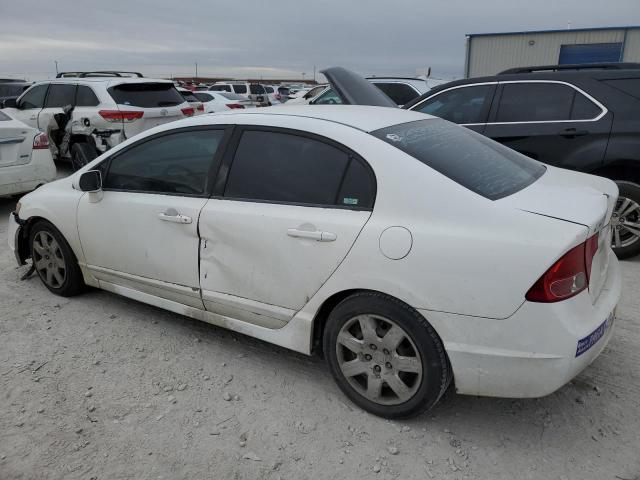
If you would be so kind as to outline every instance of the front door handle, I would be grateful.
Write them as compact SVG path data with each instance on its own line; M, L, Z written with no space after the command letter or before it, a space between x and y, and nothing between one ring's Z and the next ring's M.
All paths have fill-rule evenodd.
M161 220L170 222L174 223L185 224L192 224L192 218L188 216L180 214L173 208L169 208L164 212L158 214L158 218Z
M320 231L313 231L301 230L292 228L287 230L287 235L296 238L301 238L310 239L321 242L329 242L337 240L337 236L335 233Z

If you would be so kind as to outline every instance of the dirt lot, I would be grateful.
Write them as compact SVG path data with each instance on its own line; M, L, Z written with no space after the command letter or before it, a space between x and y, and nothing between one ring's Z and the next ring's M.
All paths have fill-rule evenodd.
M0 199L0 479L355 479L359 478L444 479L640 479L640 259L622 263L625 288L614 337L602 356L573 382L551 396L534 401L465 397L450 392L433 411L409 422L389 422L359 411L339 392L320 359L307 357L98 290L69 300L51 295L36 277L20 282L24 267L18 269L6 245L7 216L14 202Z

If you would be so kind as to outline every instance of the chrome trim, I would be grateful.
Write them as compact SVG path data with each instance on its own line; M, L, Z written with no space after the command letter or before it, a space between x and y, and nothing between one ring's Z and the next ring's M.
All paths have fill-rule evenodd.
M568 82L556 80L508 80L510 81L487 82L472 83L463 85L459 85L446 89L426 98L409 109L414 110L428 100L448 91L460 88L487 85L496 85L518 83L545 83L562 84L570 87L583 95L602 110L600 114L591 119L567 120L528 121L512 122L497 122L475 123L459 124L465 126L501 125L536 124L571 123L575 123L594 122L599 120L607 114L608 110L605 106L592 96L580 88Z

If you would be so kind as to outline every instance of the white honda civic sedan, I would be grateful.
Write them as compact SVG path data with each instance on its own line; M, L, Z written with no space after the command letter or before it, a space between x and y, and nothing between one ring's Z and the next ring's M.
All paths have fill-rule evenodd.
M535 397L549 394L569 381L598 356L610 338L621 286L618 263L609 246L609 222L618 194L616 184L606 179L543 165L465 128L419 113L387 107L339 106L272 108L198 116L153 128L113 148L70 177L45 185L22 198L10 221L10 243L21 265L29 258L49 291L66 297L96 287L308 354L321 350L338 385L351 400L369 412L389 418L410 417L434 405L452 381L458 393L510 397Z

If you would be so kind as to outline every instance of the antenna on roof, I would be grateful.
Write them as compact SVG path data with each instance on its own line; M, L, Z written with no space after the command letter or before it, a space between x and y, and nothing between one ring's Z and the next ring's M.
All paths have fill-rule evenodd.
M567 30L570 30L571 28L571 23L570 19L567 23Z

